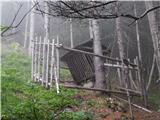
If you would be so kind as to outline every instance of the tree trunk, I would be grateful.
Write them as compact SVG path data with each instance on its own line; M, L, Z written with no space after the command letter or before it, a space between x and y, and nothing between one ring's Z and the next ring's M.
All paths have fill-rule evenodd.
M125 57L124 47L123 42L122 32L121 23L121 19L119 16L116 20L116 27L117 41L118 46L119 50L119 54L121 61L122 59L122 62ZM125 73L124 75L125 71L123 67L121 70L121 74L120 85L123 86L125 85L125 81L124 83L125 77ZM118 10L118 4L117 2L116 13Z
M25 35L24 44L24 48L28 47L27 46L28 36L28 31L29 19L29 15L27 15L25 27ZM27 6L29 9L29 3L28 1Z
M45 40L44 38L45 42L46 43L47 43L44 48L44 57L43 61L44 59L43 64L43 74L42 72L43 76L42 74L43 78L42 79L46 81L46 89L48 86L48 70L49 56L48 57L49 53L49 48L48 43L50 39L50 33L49 35L50 31L50 18L48 14L45 14L44 18L44 22L45 36ZM49 13L49 7L46 1L45 3L45 13Z
M95 83L94 87L96 88L100 88L105 89L106 87L105 75L104 64L104 60L102 58L98 57L95 56L94 59L95 76ZM93 43L94 53L100 55L102 55L102 50L101 41L100 32L99 25L99 21L94 19L93 21L92 19L92 27L94 39L93 38Z
M160 48L160 9L159 9L155 11L156 16L156 20L158 28L158 32L159 46L159 50ZM158 6L159 5L160 7L160 1L156 1L156 6Z
M2 6L2 2L0 2L0 16L2 16L2 12L3 7ZM0 23L2 23L2 17L0 19ZM2 31L3 30L0 30L0 35ZM0 48L1 46L1 41L0 43ZM1 35L0 37L1 39Z
M70 36L71 48L75 47L74 46L73 41L73 29L72 18L70 18Z
M159 76L159 80L160 78L160 40L158 38L158 23L156 23L155 12L154 11L149 13L148 12L148 17L150 29L151 34L153 43L154 50L154 54L156 58L156 60ZM153 8L153 4L152 1L147 1L145 2L146 8L147 10Z
M140 62L142 63L142 59L141 50L140 37L139 32L139 28L138 21L134 22L136 23L136 37L137 41L138 53L138 57ZM134 12L135 16L137 16L136 5L136 3L134 3Z
M35 15L33 11L31 11L30 18L30 35L29 42L29 46L28 51L29 49L29 53L31 56L31 50L33 46L32 47L32 42L34 39L34 35L35 23L33 22L35 22L34 18L35 20L34 15ZM33 3L35 2L31 1L31 7L35 4ZM34 10L34 9L33 8L33 10Z
M140 80L140 84L143 97L143 99L145 107L147 107L147 94L146 87L146 83L144 79L143 67L142 62L141 46L140 41L139 28L138 21L136 21L136 37L137 41L138 53L138 63L139 67L138 65L139 69L139 73L140 77L139 76ZM139 16L137 14L136 7L136 3L134 3L134 12L135 16Z
M91 40L93 40L93 30L92 21L93 20L89 19L89 35Z

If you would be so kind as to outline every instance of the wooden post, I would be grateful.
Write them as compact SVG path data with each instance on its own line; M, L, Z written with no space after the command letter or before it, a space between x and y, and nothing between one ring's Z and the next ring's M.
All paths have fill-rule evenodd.
M144 103L144 105L147 109L147 100L148 100L146 88L146 84L144 78L142 77L143 75L143 70L141 62L139 63L138 59L137 57L138 70L139 68L138 73L138 78L139 76L141 90Z
M74 46L73 41L73 29L72 18L70 18L70 38L71 48L75 47Z
M60 71L59 73L60 67L60 63L59 59L60 61L59 56L59 49L56 49L56 53L57 57L56 56L57 61L56 59L57 65L57 76L59 81L59 77L60 75L59 76ZM57 35L57 45L59 45L59 37Z
M131 87L134 87L137 91L138 88L134 80L133 79L132 73L130 69L129 73L129 77L132 84L131 83Z
M34 48L35 44L32 40L30 44L33 44L31 45L32 57L32 61L31 74L31 79L34 80Z
M156 60L156 56L154 55L153 57L152 66L150 71L148 83L146 88L148 92L152 79L152 76L154 72L155 64Z
M132 73L132 72L129 68L128 74L129 74L128 78L129 76L128 80L129 78L129 87L130 89L135 88L136 85L135 84L133 80ZM130 62L130 59L127 60Z
M36 36L35 41L34 43L36 44L34 45L35 47L34 50L35 48L34 53L34 82L36 82L37 74L37 49L38 43L37 45L38 41L38 38Z
M41 37L39 37L39 42L38 55L38 82L40 82L40 77L41 79L40 74L41 76L41 70L40 72L41 68L41 43L42 45L41 41Z
M49 48L50 40L47 39L46 50L47 48L46 59L46 71L45 75L46 73L45 78L46 82L45 85L47 89L49 87L48 82L49 78L48 80L49 76L48 78L49 68Z
M139 73L139 67L136 68L138 69L136 72L135 70L135 77L137 85L137 90L141 91L140 86L140 78ZM137 64L137 65L138 67L138 65L137 56L134 60L134 64Z
M120 86L122 86L122 81L121 72L120 68L117 68L118 75ZM119 65L120 65L118 61L117 63Z
M50 87L52 87L53 81L53 74L54 76L53 71L55 64L55 51L54 53L55 49L55 45L53 44L55 44L55 40L53 38L52 42L51 55L51 63L50 76ZM57 47L57 49L58 49L58 48Z
M43 47L43 55L42 62L43 60L42 69L42 87L44 85L45 77L45 69L46 63L45 65L46 61L46 56L45 58L46 54L45 52L46 50L46 38L44 38Z
M60 66L58 65L60 65L59 61L60 63L59 58L59 50L60 49L56 48L56 68L55 77L56 85L57 93L59 93L59 88L58 81L59 83L59 78L60 74L59 76L60 70ZM59 37L57 35L57 43L56 43L59 47Z
M131 103L130 94L128 88L129 90L129 69L127 69L129 68L125 69L124 73L125 71L125 81L126 91L128 99L129 107L131 118L132 119L133 119L133 115Z

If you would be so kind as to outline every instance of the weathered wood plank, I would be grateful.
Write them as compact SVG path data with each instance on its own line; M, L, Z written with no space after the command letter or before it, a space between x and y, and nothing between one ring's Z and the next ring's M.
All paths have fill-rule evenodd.
M55 51L54 53L55 49L55 45L54 47L55 42L54 38L52 41L51 54L51 63L50 76L50 80L51 86L49 87L52 87L53 83L53 74L54 76L53 72L55 64L55 53L54 55Z
M113 90L109 90L97 88L90 88L78 86L71 85L67 85L59 84L62 86L67 88L80 89L88 90L95 91L99 91L103 92L108 93L121 94L126 95L126 92L119 91ZM139 94L133 93L131 93L131 96L139 96Z

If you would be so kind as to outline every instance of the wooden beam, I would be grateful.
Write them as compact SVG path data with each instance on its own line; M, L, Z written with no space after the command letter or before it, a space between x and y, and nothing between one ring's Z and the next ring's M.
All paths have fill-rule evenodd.
M129 89L120 87L117 87L118 89L126 91L127 90L130 92L135 93L141 95L141 92L139 91Z
M118 59L113 58L101 55L96 54L89 52L85 51L72 48L61 46L63 45L57 45L56 43L56 46L57 48L69 51L81 53L85 54L89 54L90 55L99 57L110 60L111 61L117 61L121 63L122 63L122 61Z
M91 47L79 47L83 49L92 50L93 52L93 48ZM105 54L109 54L111 52L107 52L107 48L106 50L102 50L102 52Z
M62 86L66 88L80 89L88 90L95 91L99 91L103 92L108 93L121 94L126 95L126 92L119 91L113 90L109 90L97 88L90 88L78 86L68 85L59 84ZM139 96L139 94L133 93L131 93L131 96Z
M152 111L145 108L136 104L132 103L130 104L135 107L143 110L147 112L152 113ZM128 101L119 97L118 97L114 95L112 96L118 99L127 103L128 103Z
M109 67L121 68L125 68L126 69L127 68L131 70L139 70L137 68L129 67L120 65L114 64L104 63L104 66Z

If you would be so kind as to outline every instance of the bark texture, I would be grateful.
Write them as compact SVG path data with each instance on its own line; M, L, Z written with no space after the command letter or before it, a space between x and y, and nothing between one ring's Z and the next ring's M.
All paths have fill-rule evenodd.
M24 44L24 48L27 48L27 43L28 45L27 41L30 39L28 39L29 35L28 36L29 30L28 32L29 22L29 16L28 14L26 18L25 29L25 35ZM29 9L29 3L28 1L27 6Z
M124 46L123 42L123 38L122 33L123 35L121 25L121 17L117 17L119 18L116 18L116 27L117 41L118 46L119 50L119 55L121 60L124 61L122 60L126 57L125 54ZM120 85L123 86L125 85L125 80L124 82L125 78L125 70L123 67L121 70L121 74ZM118 3L117 1L117 5L115 9L116 13L118 10Z
M154 50L154 54L156 58L157 67L158 69L159 77L160 79L160 39L157 37L159 37L158 34L158 23L156 21L156 16L154 11L153 11L149 13L148 12L148 17L150 29L151 34L153 43ZM153 4L152 1L147 1L145 2L146 8L146 9L150 9L153 8Z
M70 36L71 48L75 47L74 46L73 39L73 29L72 18L70 18Z
M30 15L30 32L29 45L29 54L31 54L32 44L33 39L34 41L34 36L35 22L34 18L35 19L34 17L35 15L33 11L32 11ZM31 1L31 7L35 4L33 3L35 2Z
M104 66L104 60L102 58L98 57L95 56L94 58L95 74L95 83L94 87L96 88L100 88L105 89L106 87L105 75ZM99 21L94 19L93 21L92 19L92 28L94 37L93 42L94 53L100 55L102 55L102 50L101 41L100 32L99 25Z

